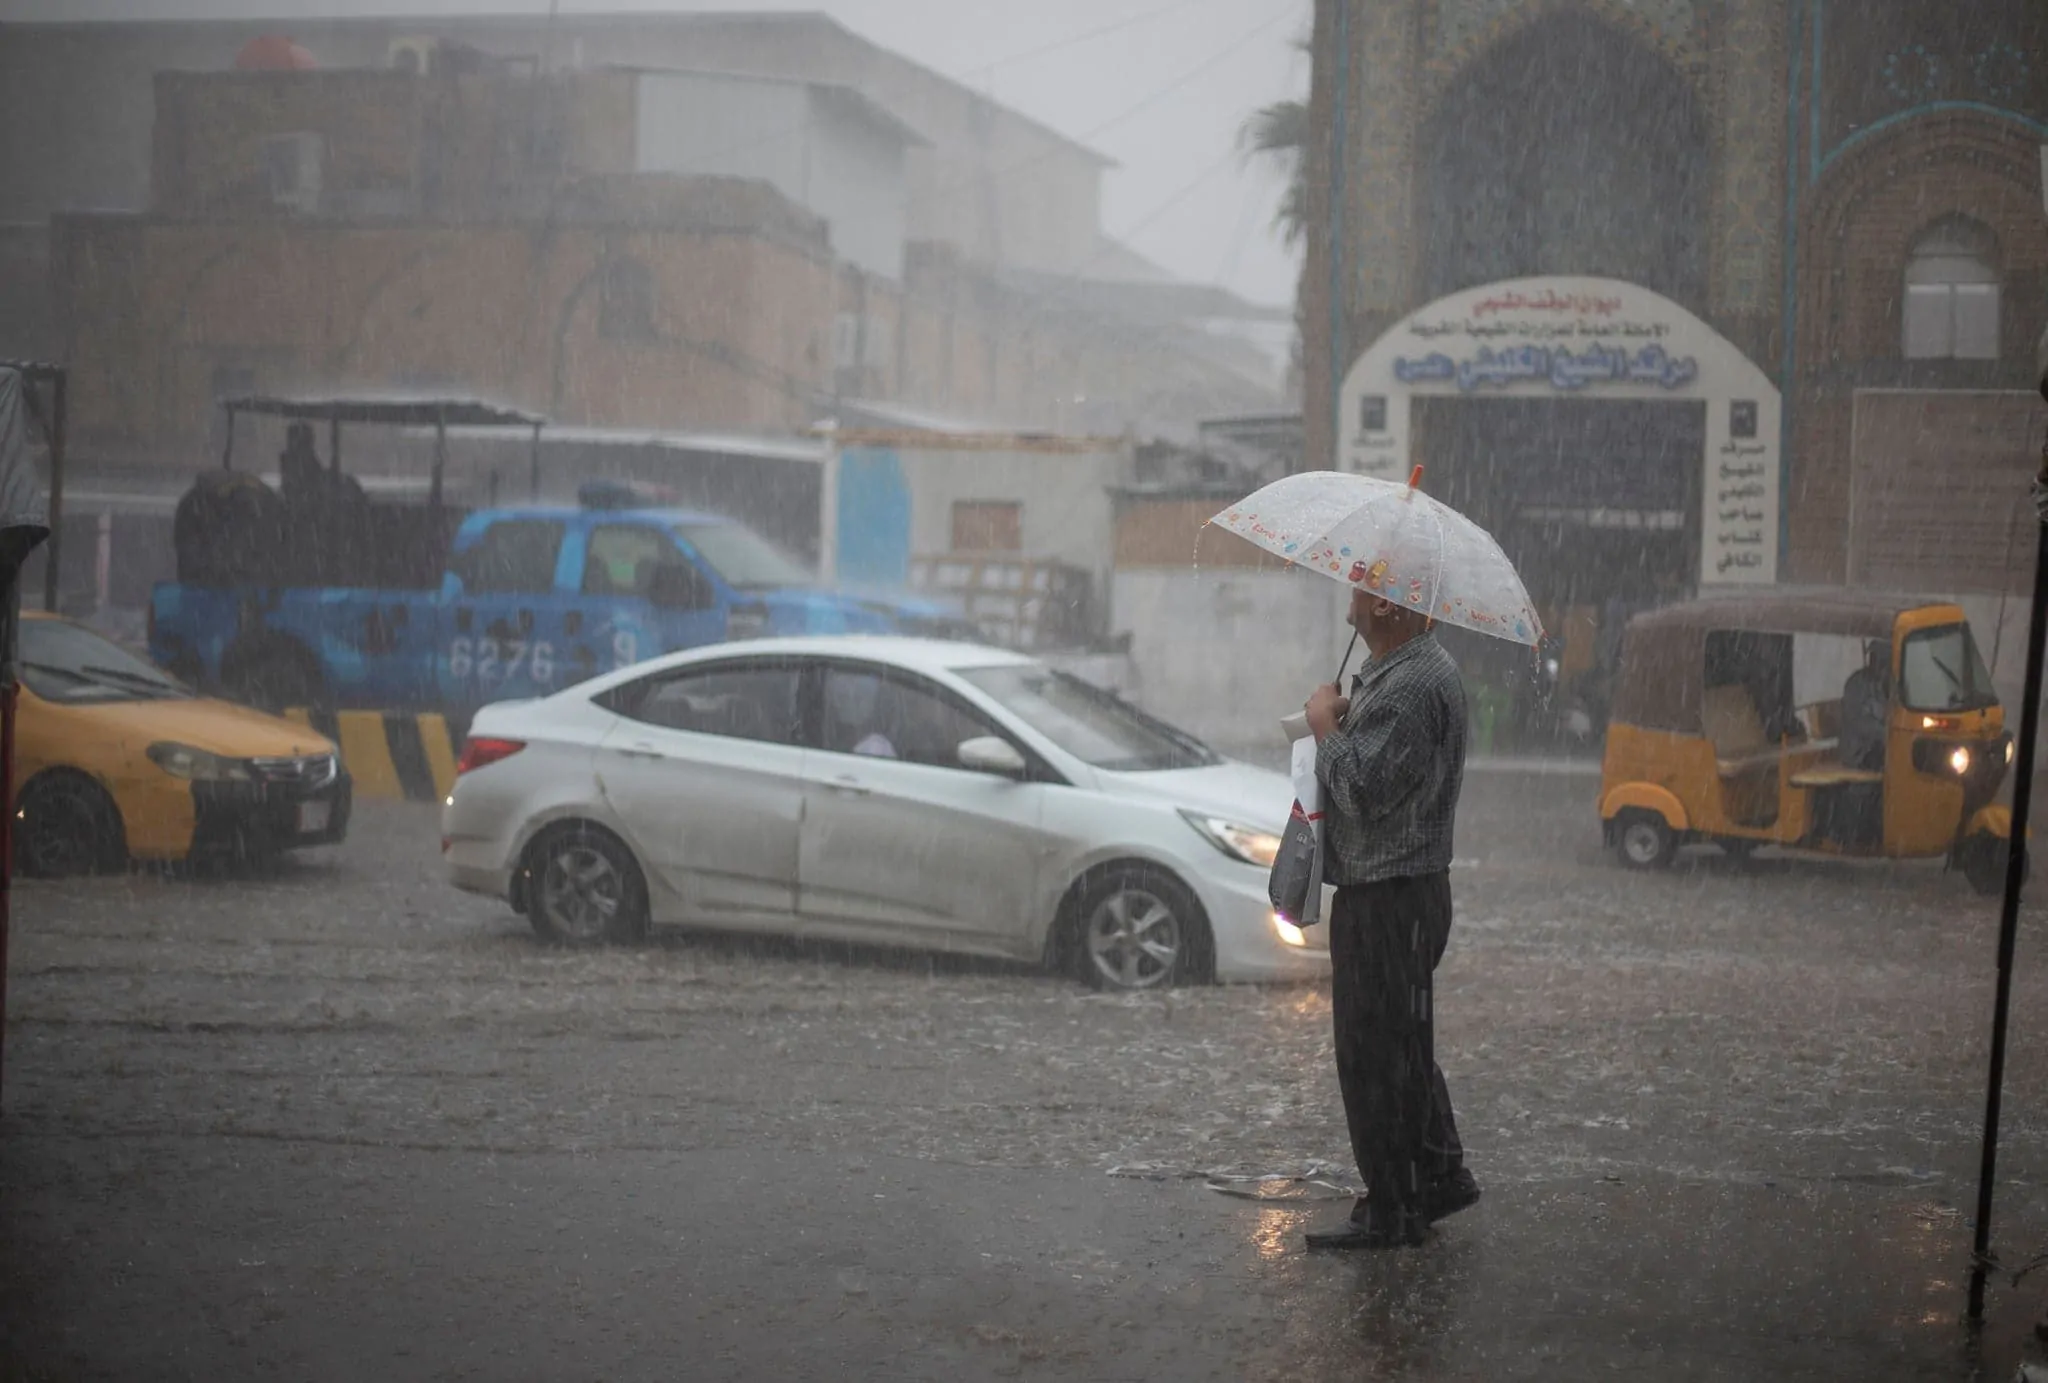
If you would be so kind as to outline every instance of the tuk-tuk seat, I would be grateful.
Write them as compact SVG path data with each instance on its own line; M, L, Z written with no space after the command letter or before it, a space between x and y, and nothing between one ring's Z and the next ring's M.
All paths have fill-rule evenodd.
M1788 781L1792 787L1808 789L1821 789L1861 784L1874 784L1883 782L1883 774L1879 771L1857 769L1839 764L1820 764L1792 775Z
M1703 706L1703 725L1715 749L1717 770L1722 779L1733 778L1776 767L1782 756L1782 748L1767 737L1753 698L1747 687L1740 684L1706 688Z

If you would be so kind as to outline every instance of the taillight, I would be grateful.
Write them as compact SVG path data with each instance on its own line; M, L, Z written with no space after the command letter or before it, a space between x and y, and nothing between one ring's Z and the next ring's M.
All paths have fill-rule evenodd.
M459 776L509 757L526 747L525 741L488 737L471 737L466 741L455 770Z

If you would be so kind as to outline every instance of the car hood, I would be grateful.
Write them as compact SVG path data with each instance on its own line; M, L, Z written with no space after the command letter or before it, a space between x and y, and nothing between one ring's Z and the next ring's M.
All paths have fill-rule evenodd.
M96 728L103 727L106 734L142 749L155 742L173 742L232 758L295 757L336 752L333 743L309 727L209 697L176 699L105 702L72 705L66 709L89 713Z
M801 587L787 587L747 593L767 608L773 632L834 633L938 633L941 625L958 617L941 604L918 598Z
M1096 771L1102 789L1113 794L1157 801L1164 805L1225 818L1235 824L1278 833L1284 827L1293 806L1293 789L1286 775L1228 759L1218 764L1196 768L1150 772Z

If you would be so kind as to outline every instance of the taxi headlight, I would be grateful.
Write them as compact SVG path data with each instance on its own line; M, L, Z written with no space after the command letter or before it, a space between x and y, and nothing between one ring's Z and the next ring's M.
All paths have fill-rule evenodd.
M176 778L192 781L249 781L251 776L246 763L197 748L173 742L159 742L149 746L146 751L148 757L167 774Z
M1970 750L1962 745L1953 749L1948 758L1949 765L1953 772L1959 776L1966 775L1971 767L1972 758Z
M1281 837L1276 834L1231 822L1226 819L1183 810L1181 814L1190 825L1221 852L1241 862L1264 868L1271 868L1281 845Z

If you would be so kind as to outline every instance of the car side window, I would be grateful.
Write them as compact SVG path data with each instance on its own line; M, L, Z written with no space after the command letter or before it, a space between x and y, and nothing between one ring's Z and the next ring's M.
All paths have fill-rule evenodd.
M663 532L645 525L597 525L588 540L581 587L584 594L648 597L657 568L684 561L673 542Z
M876 668L828 666L825 673L821 731L823 748L835 752L894 759L936 767L961 769L957 748L966 740L1000 733L989 722L930 685L907 674Z
M553 589L557 559L564 534L564 523L554 520L506 518L495 521L486 528L476 542L455 557L453 565L467 595L545 593Z
M800 743L801 721L798 668L790 664L755 664L694 668L644 678L609 692L601 701L622 716L662 728L746 739L772 744L793 745Z

